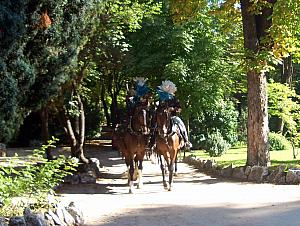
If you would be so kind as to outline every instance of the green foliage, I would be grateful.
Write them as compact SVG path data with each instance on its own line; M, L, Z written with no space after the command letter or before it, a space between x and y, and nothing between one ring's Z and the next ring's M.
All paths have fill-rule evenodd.
M275 4L273 10L272 22L272 26L270 30L270 35L274 43L273 52L274 56L280 59L290 54L292 54L295 59L299 62L300 58L299 52L300 44L299 34L300 28L300 16L299 14L300 10L300 6L298 1L290 0L278 0Z
M51 0L41 1L27 0L23 1L17 0L13 1L5 0L0 2L0 69L0 142L7 142L11 140L18 130L24 119L29 112L38 110L49 101L58 95L61 88L66 82L74 78L78 52L87 39L86 31L91 29L91 17L94 13L96 4L96 0L81 0L77 1L65 0ZM51 22L46 26L42 25L42 14L47 13Z
M288 149L291 146L288 140L281 134L275 133L270 131L268 139L269 145L269 150L271 151L284 150Z
M104 7L108 10L108 12L112 17L110 21L121 28L127 28L130 32L141 28L141 23L144 18L150 17L154 14L160 13L161 3L151 0L144 1L126 0L109 0L104 3Z
M286 84L276 83L271 80L268 85L268 94L269 104L268 108L270 116L275 116L281 118L285 124L285 127L288 135L292 137L296 137L298 132L299 112L299 95L296 94L295 90L289 87Z
M86 138L91 139L96 138L94 137L98 136L101 131L101 126L100 122L103 122L104 120L104 115L103 117L101 110L102 110L99 106L91 105L87 105L86 103L85 107L86 107L85 113L86 119L85 118L86 134Z
M215 17L210 15L207 6L199 9L197 16L190 21L180 24L173 24L172 17L168 4L163 4L163 11L161 15L155 16L153 20L148 20L144 21L142 29L129 37L132 48L130 49L131 63L131 74L138 75L142 75L152 79L153 86L160 83L162 79L167 79L171 80L176 84L177 88L176 96L180 101L183 108L182 115L185 121L190 121L192 142L197 144L201 137L209 132L219 129L226 140L232 143L236 140L237 113L230 101L224 101L225 97L230 97L238 88L241 93L245 88L245 83L238 66L239 60L233 55L230 43L234 38L227 34L223 34Z
M95 29L90 38L80 53L80 60L84 66L87 61L86 74L84 81L84 88L80 91L83 91L85 102L89 105L85 105L93 108L96 106L101 107L107 120L107 124L110 125L112 121L118 121L119 113L117 107L118 98L123 94L126 88L125 84L130 80L127 70L128 67L125 62L129 59L128 53L130 48L126 35L133 33L141 27L142 20L146 18L150 19L154 15L160 12L161 3L152 0L140 1L131 0L121 1L110 0L99 2L97 14L100 20L95 24ZM101 99L102 105L100 104Z
M233 74L237 73L236 68L227 61L225 45L223 37L220 34L211 32L214 27L212 19L206 18L201 18L195 23L190 23L174 29L174 35L173 39L174 43L172 47L174 57L171 62L166 65L163 76L174 81L178 88L177 95L183 104L187 111L185 111L187 115L193 113L193 114L202 113L206 109L213 109L215 105L222 101L225 95L230 92L233 80L231 78Z
M163 7L163 11L161 15L155 16L151 19L144 20L142 25L142 29L138 30L134 33L128 35L129 43L131 47L129 53L129 57L126 63L128 70L128 74L131 74L133 76L139 76L143 75L149 78L153 78L154 81L157 80L157 85L161 82L159 77L161 77L166 64L170 63L172 59L172 48L171 43L174 26L170 20L166 11L165 7Z
M191 141L196 148L203 148L203 137L207 137L209 133L210 134L215 133L217 130L227 142L233 145L237 141L238 135L237 124L237 120L238 114L234 107L233 103L228 101L229 102L222 102L218 105L217 105L212 109L208 109L204 111L202 115L198 114L198 117L193 119L190 124L191 134Z
M230 148L230 144L225 140L219 131L217 131L217 132L209 134L208 135L207 139L205 141L205 151L209 153L210 157L216 157L220 156L225 153Z
M198 157L203 160L206 159L214 159L217 163L217 165L222 167L226 167L232 164L235 166L245 166L246 162L247 154L247 148L245 145L244 147L240 147L238 148L234 147L229 149L226 153L219 157L210 157L208 153L207 152L203 150L199 150L195 151L192 153L187 153L187 155L192 154ZM300 160L298 159L294 159L293 157L292 150L290 149L285 149L287 150L278 151L274 151L270 152L271 166L283 165L287 165L288 168L300 168Z
M6 216L12 204L13 200L21 197L29 200L40 207L48 204L47 195L49 194L53 194L55 187L61 183L66 175L70 174L74 171L77 164L73 159L68 159L63 156L59 156L56 160L49 161L44 157L46 149L56 147L52 144L58 139L53 138L53 140L48 141L48 144L43 146L39 149L34 150L34 154L27 159L31 162L25 162L22 166L17 167L18 164L12 159L7 166L0 166L0 196L4 205L0 209L0 215ZM26 203L19 203L16 205L22 205Z
M238 141L233 145L237 145L239 143L247 143L247 117L248 117L247 113L247 109L244 109L247 107L245 107L240 110L238 118L237 135L238 136L237 139Z

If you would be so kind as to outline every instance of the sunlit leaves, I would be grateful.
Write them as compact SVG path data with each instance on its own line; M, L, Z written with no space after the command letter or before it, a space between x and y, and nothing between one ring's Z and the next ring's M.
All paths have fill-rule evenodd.
M170 0L170 9L173 21L178 24L183 22L192 20L196 17L199 12L200 9L204 7L206 7L206 1L202 0Z
M107 0L104 7L110 15L110 17L111 21L115 23L116 26L125 27L129 27L127 28L131 31L141 28L140 22L141 23L143 18L146 18L154 14L156 14L160 12L161 4L153 1L152 0L146 1L143 3L138 2L140 1L134 0L121 0L123 1L117 0Z
M276 116L282 119L285 124L287 129L289 133L295 133L297 130L297 125L299 118L300 109L299 104L300 97L296 94L295 90L291 89L288 85L279 83L276 83L272 81L268 84L268 88L269 114L272 116Z
M272 20L272 26L270 30L270 34L274 42L273 52L276 57L279 58L287 56L289 54L293 54L299 61L300 39L300 2L293 0L278 0L274 6Z
M262 14L262 11L267 8L271 8L273 7L272 3L271 3L267 0L250 0L251 4L252 3L248 10L252 13L256 15L258 15Z

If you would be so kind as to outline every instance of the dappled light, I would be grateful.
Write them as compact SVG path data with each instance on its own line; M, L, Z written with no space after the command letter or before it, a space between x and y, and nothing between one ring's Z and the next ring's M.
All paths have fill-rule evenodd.
M0 225L5 225L17 215L28 225L36 225L27 221L33 212L50 209L42 214L45 225L84 225L74 218L55 219L69 215L60 213L76 207L71 203L75 200L86 215L86 225L170 226L298 226L300 221L296 212L300 205L300 153L300 7L299 0L150 0L12 0L0 0ZM60 210L61 201L68 202Z
M193 167L182 163L178 164L178 173L174 180L174 188L171 193L165 191L161 183L161 174L159 165L148 160L144 161L144 188L136 190L135 194L128 194L126 174L126 166L116 152L109 150L98 150L98 156L103 165L100 177L94 185L82 184L75 186L64 185L59 192L65 200L77 200L82 208L86 210L90 225L153 225L154 221L162 225L212 225L227 225L231 223L239 225L263 225L268 226L281 225L289 219L295 222L287 225L297 226L297 210L300 206L300 195L298 186L283 186L268 184L257 184L241 182L234 182L219 178L215 178L202 173Z

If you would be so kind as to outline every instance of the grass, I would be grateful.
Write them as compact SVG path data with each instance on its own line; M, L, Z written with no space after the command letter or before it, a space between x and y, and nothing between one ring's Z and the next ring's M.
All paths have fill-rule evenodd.
M245 166L246 164L247 152L247 147L243 146L242 147L238 147L229 149L226 153L219 157L210 157L208 153L207 153L203 150L196 150L189 152L186 153L186 156L190 155L194 155L198 157L200 157L200 159L214 159L217 163L219 166L223 167L230 166L228 165L232 164L235 166ZM295 159L293 158L293 154L292 149L288 149L286 150L274 151L270 151L271 166L282 165L287 165L289 169L290 168L296 168L294 167L300 168L300 155Z

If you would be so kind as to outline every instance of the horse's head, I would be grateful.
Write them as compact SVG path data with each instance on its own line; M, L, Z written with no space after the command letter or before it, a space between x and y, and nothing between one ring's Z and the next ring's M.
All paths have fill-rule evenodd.
M171 125L171 112L169 107L164 105L159 105L156 111L156 120L158 132L161 135L165 137L168 133L170 129Z
M142 133L142 134L146 135L150 133L150 116L148 110L148 106L143 104L140 104L135 107L132 118L132 125L133 131Z

